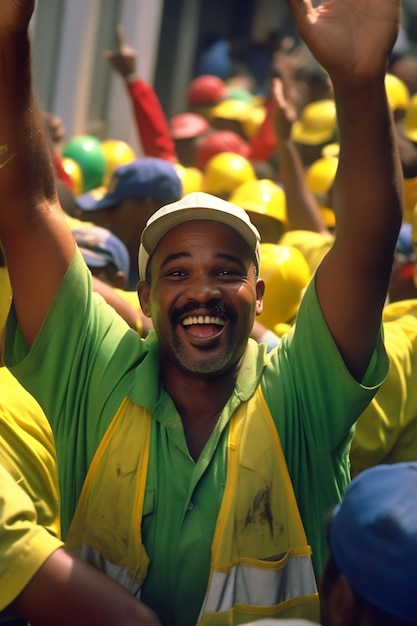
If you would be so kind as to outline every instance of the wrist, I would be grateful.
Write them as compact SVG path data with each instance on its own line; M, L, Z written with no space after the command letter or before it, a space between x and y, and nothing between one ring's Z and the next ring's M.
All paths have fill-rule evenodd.
M124 77L124 81L127 83L131 83L135 82L140 79L139 78L138 74L135 72L133 72L125 76Z

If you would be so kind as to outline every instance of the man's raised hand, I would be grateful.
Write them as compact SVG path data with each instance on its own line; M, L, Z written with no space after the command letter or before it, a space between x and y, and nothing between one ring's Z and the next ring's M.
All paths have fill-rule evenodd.
M323 0L316 9L310 0L287 0L297 26L298 32L317 60L328 72L333 80L340 80L344 82L373 79L385 74L388 57L399 32L402 0Z

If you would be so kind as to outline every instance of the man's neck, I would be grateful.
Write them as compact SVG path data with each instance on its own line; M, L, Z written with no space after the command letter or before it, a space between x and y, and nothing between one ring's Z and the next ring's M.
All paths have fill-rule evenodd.
M185 436L190 454L194 460L197 460L209 438L215 426L226 403L233 391L236 379L236 371L212 378L206 375L194 376L169 367L164 371L164 386L172 399L181 417Z

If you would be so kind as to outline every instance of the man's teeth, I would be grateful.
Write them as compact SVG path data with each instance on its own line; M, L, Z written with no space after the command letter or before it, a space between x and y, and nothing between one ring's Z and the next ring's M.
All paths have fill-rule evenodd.
M183 322L182 321L183 326L186 326L198 324L207 324L223 326L225 322L221 318L207 315L205 316L202 315L198 316L192 316L185 318Z

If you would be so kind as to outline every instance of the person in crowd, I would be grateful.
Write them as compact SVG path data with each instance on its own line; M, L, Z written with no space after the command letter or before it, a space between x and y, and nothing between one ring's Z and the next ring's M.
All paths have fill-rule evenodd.
M175 148L179 163L186 167L195 167L196 163L196 157L199 146L214 132L206 118L199 114L188 112L184 112L173 116L169 121L169 128L171 136L175 144Z
M417 462L405 462L391 465L379 465L368 469L355 478L348 487L341 502L334 510L329 520L327 529L329 549L329 557L322 574L320 586L322 613L322 625L327 626L413 626L417 625L417 600L413 575L414 565L417 553Z
M182 184L173 164L162 159L150 157L142 157L119 167L115 170L109 183L108 187L102 187L76 197L76 202L78 209L77 217L82 220L91 221L98 226L108 229L121 240L128 250L130 262L130 268L126 287L130 290L135 290L138 281L137 258L140 235L148 218L161 206L167 202L179 199L182 194Z
M104 50L103 55L108 61L124 82L130 99L138 133L138 138L146 156L163 159L173 163L178 162L174 141L171 136L167 120L159 100L152 87L139 76L137 69L137 57L136 50L124 42L123 29L122 25L116 25L115 30L116 46L115 50Z
M284 336L278 349L270 351L248 339L256 316L261 313L265 285L260 273L259 234L242 208L198 191L153 212L140 236L138 293L144 314L152 318L154 329L144 341L92 293L91 277L59 207L51 164L31 85L30 44L27 31L34 0L3 0L0 22L0 134L5 151L0 162L0 230L13 290L13 304L6 333L5 363L38 400L50 421L57 445L63 532L67 547L114 578L158 615L163 624L238 623L267 616L318 618L317 581L327 550L323 527L323 513L338 503L349 481L348 450L352 426L387 376L388 362L381 335L381 319L401 217L401 170L384 83L387 59L398 32L401 0L355 0L348 7L341 0L314 7L310 1L288 1L300 35L333 81L340 135L340 163L335 182L335 203L340 219L334 244L306 289L293 330Z
M124 289L126 285L129 274L130 262L128 250L122 241L109 230L98 226L81 225L72 229L72 233L86 263L93 275L110 285L119 289Z
M320 581L321 621L322 626L415 626L417 622L417 602L413 574L415 560L417 556L417 487L417 462L404 462L391 465L381 465L368 469L350 483L341 502L331 513L327 522L329 553ZM278 626L306 626L314 623L306 620L294 620L264 619L247 625Z

